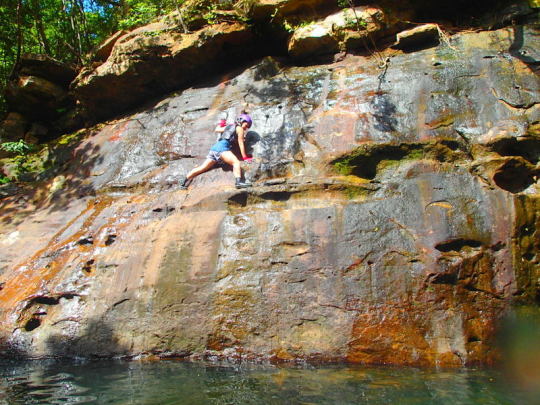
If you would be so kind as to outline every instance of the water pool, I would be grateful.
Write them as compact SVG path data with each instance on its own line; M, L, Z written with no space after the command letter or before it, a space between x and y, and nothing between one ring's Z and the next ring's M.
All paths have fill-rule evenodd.
M10 361L0 362L0 404L67 404L84 403L107 404L294 404L384 404L416 405L427 404L532 404L534 399L510 384L502 373L496 370L474 369L443 371L403 368L347 366L307 366L237 365L226 363L195 363L176 361L79 361L75 362L43 361L24 362Z

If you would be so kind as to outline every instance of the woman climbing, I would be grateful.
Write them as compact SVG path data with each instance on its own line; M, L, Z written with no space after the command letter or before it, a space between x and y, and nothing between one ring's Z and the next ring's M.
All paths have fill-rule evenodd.
M233 174L236 179L235 184L236 188L246 188L252 185L243 179L240 162L232 151L232 147L235 141L237 141L242 157L243 161L251 161L251 158L247 156L244 141L247 129L251 127L252 123L252 119L247 113L243 112L236 120L234 124L227 125L223 130L217 142L212 146L206 159L201 165L191 170L180 183L181 189L186 189L193 178L209 170L217 164L227 163L233 167Z

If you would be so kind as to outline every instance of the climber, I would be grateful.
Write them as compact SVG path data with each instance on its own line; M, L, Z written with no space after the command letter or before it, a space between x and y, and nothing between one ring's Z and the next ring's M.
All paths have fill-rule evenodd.
M232 151L232 147L235 141L237 141L242 157L243 161L251 162L252 158L247 156L244 141L247 129L251 127L252 123L251 118L244 110L241 115L236 119L235 123L225 126L217 142L212 146L206 159L201 165L191 170L180 182L180 188L186 189L193 178L209 170L217 164L230 164L233 168L233 174L236 179L235 188L246 188L252 185L243 179L240 162L236 156Z

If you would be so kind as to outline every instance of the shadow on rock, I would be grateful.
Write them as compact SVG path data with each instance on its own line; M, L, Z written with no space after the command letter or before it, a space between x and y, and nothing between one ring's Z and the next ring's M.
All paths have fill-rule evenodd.
M54 335L49 337L46 341L46 345L49 356L56 357L82 357L105 358L127 354L128 350L119 343L117 338L111 325L100 319L93 319L88 322L82 335L78 336L72 336Z
M102 162L100 155L100 147L90 143L86 143L79 148L75 145L71 147L63 145L58 145L51 148L47 159L43 165L49 168L38 174L33 175L32 181L18 184L17 192L4 198L0 199L0 224L16 226L23 222L26 218L38 209L46 209L52 212L66 210L70 203L76 199L95 195L96 188L91 182L92 168Z
M253 153L254 147L261 139L261 138L260 134L255 131L249 131L246 136L245 144L246 148L246 151L248 155L252 155Z
M539 51L525 45L524 34L524 25L516 25L512 27L514 33L514 37L513 42L509 49L509 53L516 58L520 60L528 66L530 70L534 73L538 73L540 69L540 53Z
M54 181L49 190L50 194L43 204L43 208L47 208L53 211L66 209L65 208L69 201L87 196L94 196L96 189L90 179L92 175L92 168L101 163L103 159L100 155L100 147L87 142L82 148L76 149L72 152L71 160L67 162L67 168L65 171L65 182L54 187Z

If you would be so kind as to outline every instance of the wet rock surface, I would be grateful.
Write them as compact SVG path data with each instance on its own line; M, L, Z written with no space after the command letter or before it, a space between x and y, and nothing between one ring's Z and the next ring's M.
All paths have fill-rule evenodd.
M62 177L1 200L0 340L4 354L35 356L208 356L286 360L302 359L421 365L457 366L495 363L498 354L493 345L498 322L515 300L534 300L538 295L538 219L539 85L537 71L538 30L533 25L457 35L435 47L408 54L388 50L385 67L375 58L351 56L333 64L294 68L273 57L165 98L152 107L97 127L72 150ZM227 111L231 121L247 101L254 123L246 139L254 161L242 164L254 188L236 191L231 172L220 167L196 178L188 191L178 189L177 179L203 160L217 136L212 132L220 114Z

